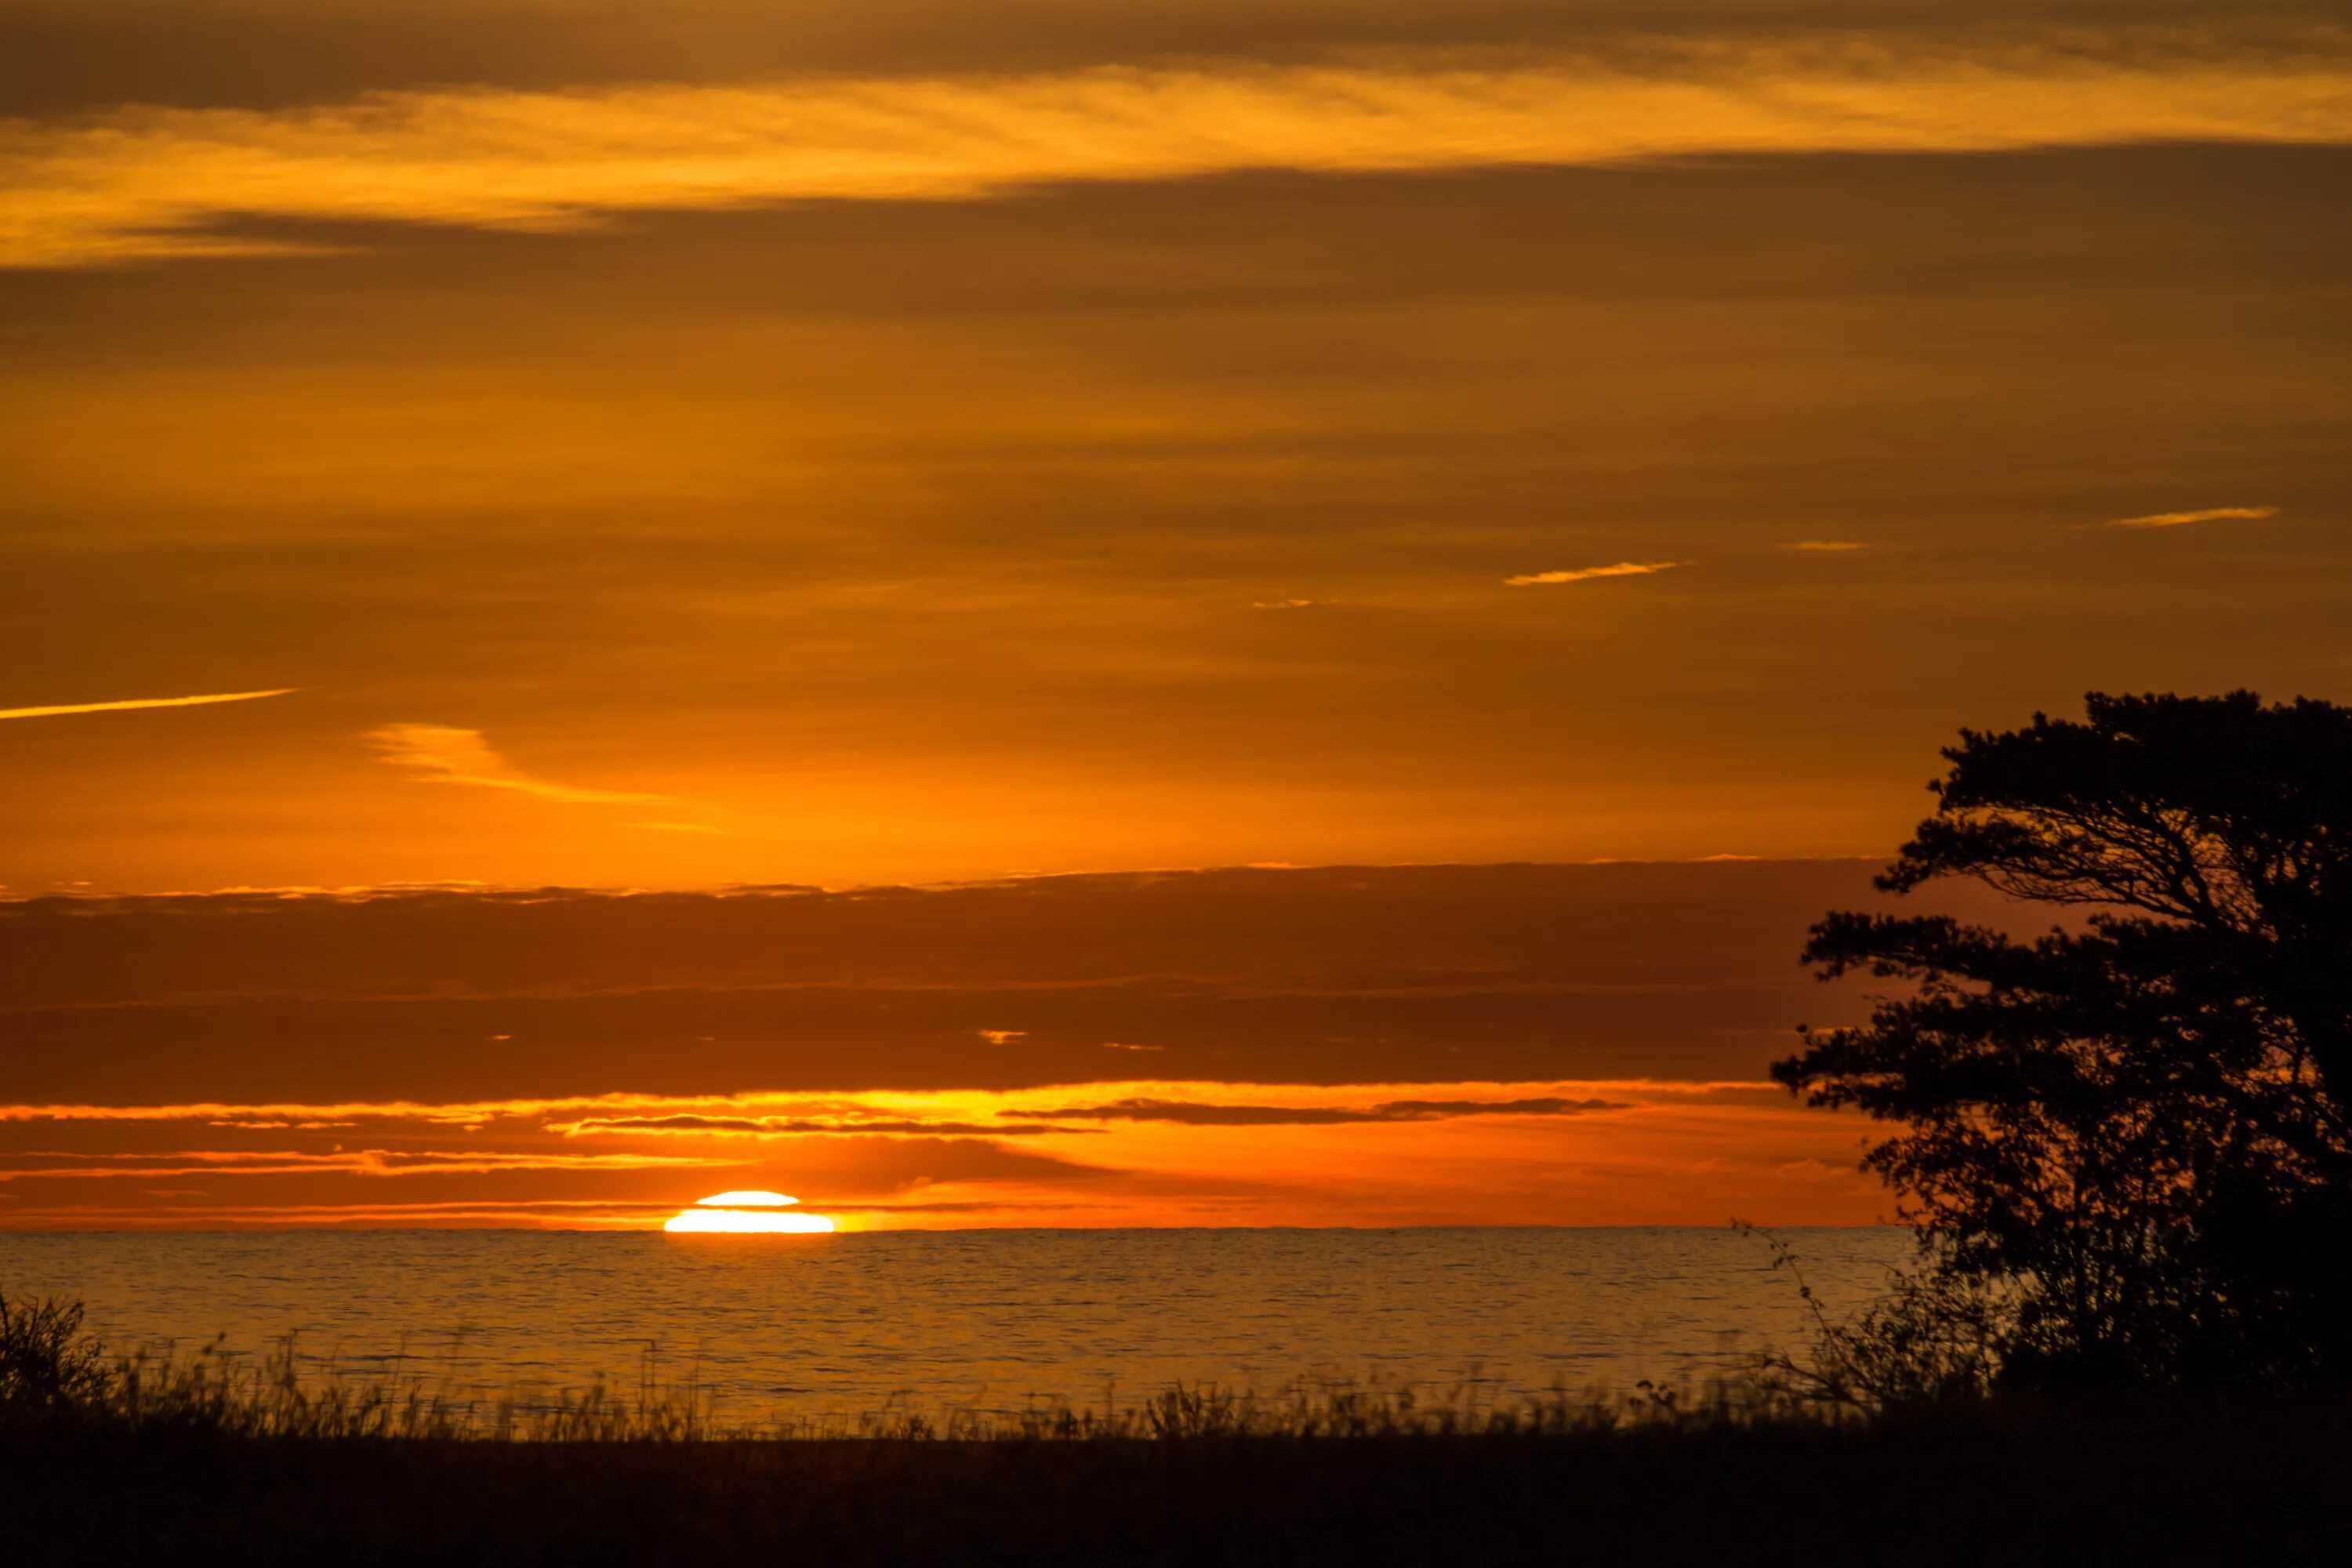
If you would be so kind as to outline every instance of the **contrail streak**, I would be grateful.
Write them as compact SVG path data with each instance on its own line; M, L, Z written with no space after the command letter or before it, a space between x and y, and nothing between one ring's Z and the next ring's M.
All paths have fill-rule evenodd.
M272 689L166 698L128 700L102 702L28 707L0 710L0 721L141 710L179 708L245 701L289 694L301 689Z

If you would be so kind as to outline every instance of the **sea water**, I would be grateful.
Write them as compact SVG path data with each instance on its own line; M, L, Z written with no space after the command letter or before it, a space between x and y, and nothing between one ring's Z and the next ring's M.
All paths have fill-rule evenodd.
M397 1369L460 1398L547 1399L604 1377L634 1394L646 1376L672 1390L688 1385L719 1420L848 1419L895 1410L998 1415L1040 1405L1123 1406L1181 1382L1272 1393L1301 1382L1446 1393L1465 1386L1503 1404L1559 1388L1693 1386L1770 1348L1801 1349L1811 1336L1811 1314L1766 1240L1724 1229L1664 1228L1024 1230L869 1233L818 1237L708 1237L540 1231L0 1234L0 1292L77 1298L112 1348L222 1345L250 1356L294 1334L306 1373ZM1907 1232L1881 1228L1789 1230L1781 1237L1832 1316L1863 1306L1909 1253Z

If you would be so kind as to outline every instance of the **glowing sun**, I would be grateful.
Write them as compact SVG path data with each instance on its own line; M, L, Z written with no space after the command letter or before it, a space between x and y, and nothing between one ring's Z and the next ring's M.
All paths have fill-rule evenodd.
M787 1211L798 1204L798 1198L774 1192L744 1190L722 1193L699 1199L697 1204L666 1221L664 1230L675 1233L769 1234L819 1234L835 1231L835 1220L820 1215Z

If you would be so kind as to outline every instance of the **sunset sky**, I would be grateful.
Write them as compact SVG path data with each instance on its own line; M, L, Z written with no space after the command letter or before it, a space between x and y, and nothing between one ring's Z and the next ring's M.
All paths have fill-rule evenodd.
M2110 688L2352 698L2352 26L2332 0L0 0L0 1225L655 1224L707 1193L772 1188L856 1225L1868 1222L1889 1204L1852 1163L1862 1129L1760 1085L1795 1025L1853 1019L1861 992L1817 986L1794 962L1809 920L1853 905L1925 808L1937 744Z

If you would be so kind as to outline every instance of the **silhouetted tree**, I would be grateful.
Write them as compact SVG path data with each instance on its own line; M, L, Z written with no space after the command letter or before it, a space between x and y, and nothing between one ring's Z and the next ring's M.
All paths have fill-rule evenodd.
M2014 733L1962 732L1930 817L1877 885L1901 894L1939 877L1970 877L2015 898L2080 910L2068 922L2028 942L1947 917L1833 913L1814 927L1805 957L1828 978L1857 971L1911 983L1905 994L1879 999L1866 1026L1804 1034L1802 1048L1772 1070L1814 1104L1854 1107L1904 1129L1873 1146L1864 1161L1898 1192L1939 1277L1999 1287L2010 1307L2003 1375L2017 1382L2131 1384L2333 1379L2352 1373L2352 710L2314 700L2270 706L2242 691L2223 698L2090 696L2085 722L2036 719Z

